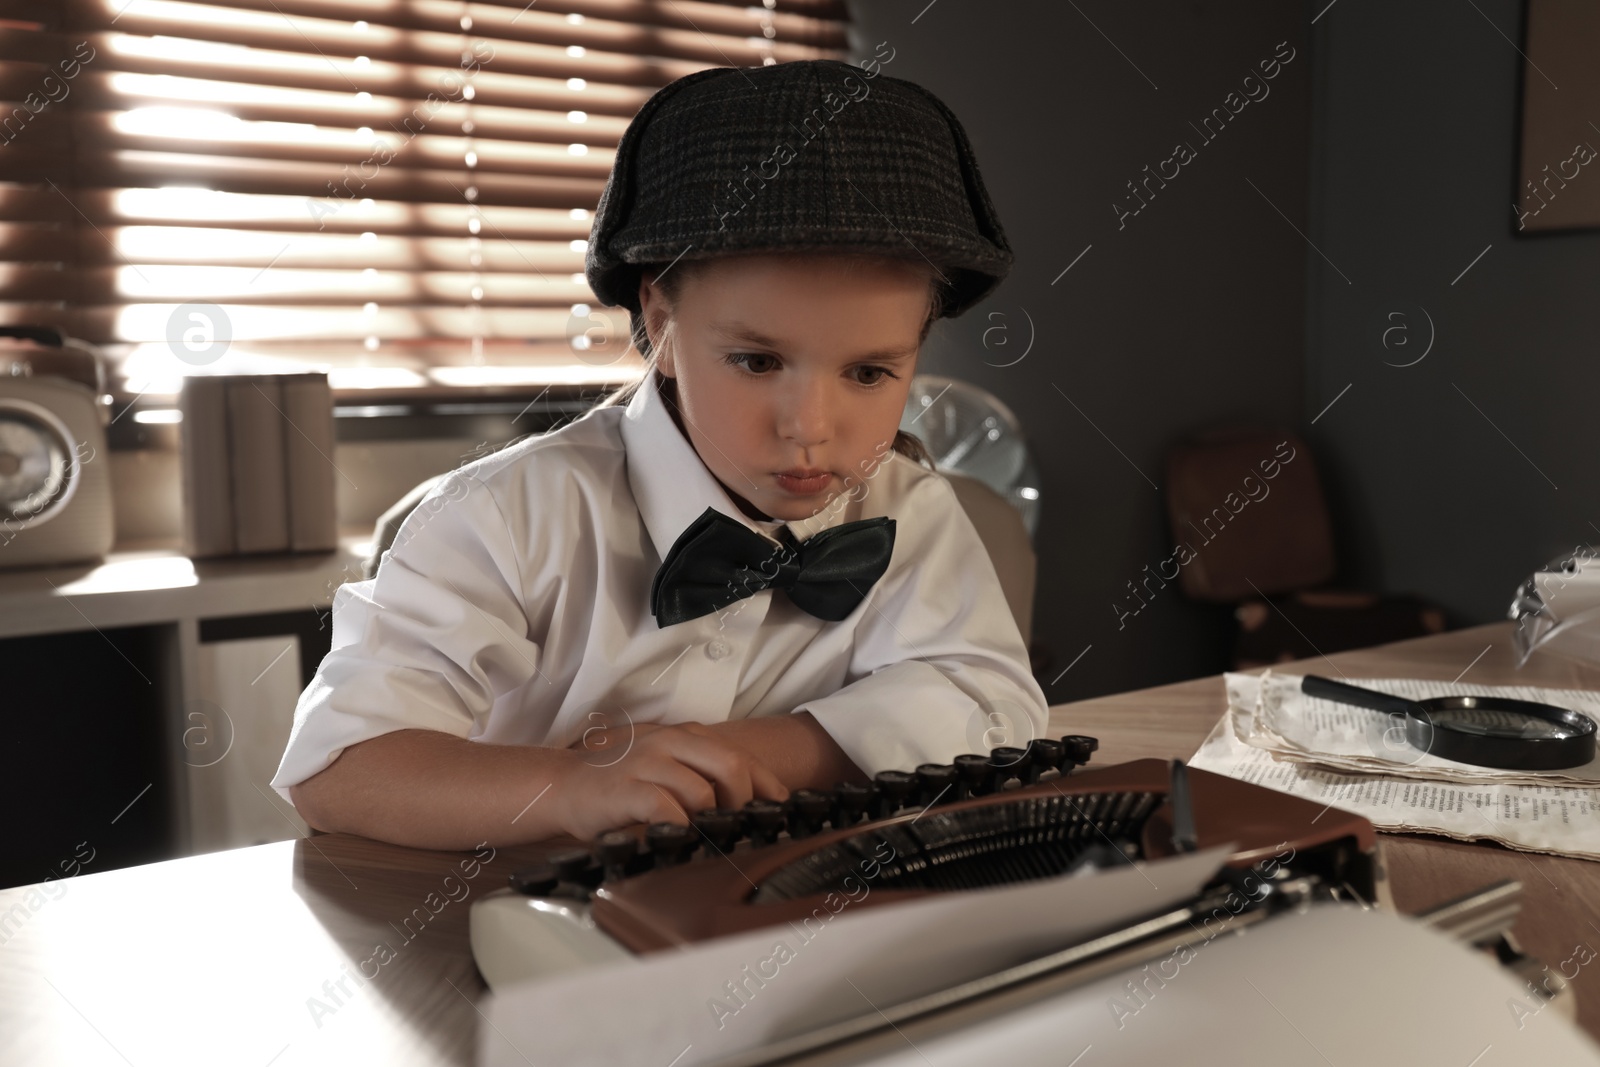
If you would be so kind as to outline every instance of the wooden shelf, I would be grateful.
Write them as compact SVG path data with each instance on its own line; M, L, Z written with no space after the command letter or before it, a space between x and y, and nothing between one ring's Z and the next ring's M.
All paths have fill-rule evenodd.
M103 724L81 739L83 760L137 755L135 775L153 787L146 804L163 811L156 823L140 828L141 840L120 840L125 863L186 855L193 850L259 839L260 812L218 813L231 788L252 806L281 753L300 678L272 678L273 685L234 687L229 761L213 767L194 764L186 747L196 708L213 708L218 696L217 655L229 655L202 641L204 627L282 634L284 644L304 634L307 618L328 613L339 585L360 579L373 533L370 526L342 530L338 551L190 560L175 541L122 542L100 563L0 570L0 653L9 653L10 669L31 672L25 680L46 686L34 699L75 722ZM85 669L99 655L108 663L99 689L61 673ZM280 810L264 820L288 836L302 831L291 815ZM40 834L47 838L82 821L80 813L66 812ZM315 664L324 650L300 640L302 670ZM62 842L35 843L41 855L58 853ZM49 723L16 724L37 733ZM105 862L115 866L117 851L108 847ZM131 822L125 819L120 838L129 838ZM232 747L233 729L246 739ZM103 726L107 722L124 729L120 735ZM13 804L24 803L24 795L7 796ZM125 682L114 681L125 664Z
M328 607L340 583L361 579L362 564L373 536L370 528L342 530L338 551L191 561L175 542L155 541L119 543L102 563L0 570L0 638L101 628L164 623L223 616L248 615Z

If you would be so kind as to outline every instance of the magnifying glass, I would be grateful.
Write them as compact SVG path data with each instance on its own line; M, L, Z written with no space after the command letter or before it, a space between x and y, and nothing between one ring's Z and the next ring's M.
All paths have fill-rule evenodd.
M1466 764L1505 769L1530 770L1564 769L1592 763L1596 753L1596 722L1583 713L1539 702L1497 697L1451 696L1414 700L1307 674L1303 679L1301 689L1308 695L1404 717L1407 742L1420 751Z

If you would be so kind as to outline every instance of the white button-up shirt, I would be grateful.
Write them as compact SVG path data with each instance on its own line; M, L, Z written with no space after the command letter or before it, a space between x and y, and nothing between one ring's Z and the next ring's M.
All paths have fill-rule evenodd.
M405 520L374 579L344 584L334 596L332 647L298 702L291 737L272 785L281 794L327 767L345 747L400 728L424 728L478 741L568 747L597 725L702 722L809 711L863 772L905 769L1044 735L1048 707L988 554L946 479L895 452L817 515L791 522L751 520L732 500L670 416L654 370L626 407L595 408L558 430L518 442L449 473ZM786 524L797 542L844 522L887 515L897 521L890 567L848 618L830 623L801 611L781 590L763 589L716 612L662 628L650 609L654 574L678 538L708 505L780 545L772 532Z

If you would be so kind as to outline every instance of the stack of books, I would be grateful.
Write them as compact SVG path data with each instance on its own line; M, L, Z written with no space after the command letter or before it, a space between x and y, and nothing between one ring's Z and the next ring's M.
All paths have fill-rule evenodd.
M334 463L335 440L332 396L326 373L187 376L180 395L184 549L191 558L273 553L333 551L338 547Z

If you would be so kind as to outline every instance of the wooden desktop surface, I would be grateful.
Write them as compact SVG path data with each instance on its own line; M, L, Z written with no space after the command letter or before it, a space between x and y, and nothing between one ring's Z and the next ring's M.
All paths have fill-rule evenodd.
M468 952L469 904L549 845L503 850L474 869L471 854L418 851L335 834L95 874L92 861L71 880L0 892L0 1038L7 1064L137 1065L222 1064L262 1067L309 1063L472 1064L481 1020L475 1003L486 991ZM1600 943L1600 864L1419 836L1382 834L1397 907L1411 913L1497 879L1516 878L1526 887L1524 910L1514 930L1526 951L1571 973ZM1600 670L1536 655L1525 670L1515 670L1509 623L1497 624L1284 666L1288 670L1360 677L1403 676L1497 684L1526 680L1557 687L1600 689ZM1214 677L1054 707L1051 733L1088 733L1102 739L1095 763L1190 755L1224 711L1222 680ZM1600 969L1583 967L1573 983L1584 1028L1600 1036ZM538 1049L521 1049L530 1063L542 1064Z

